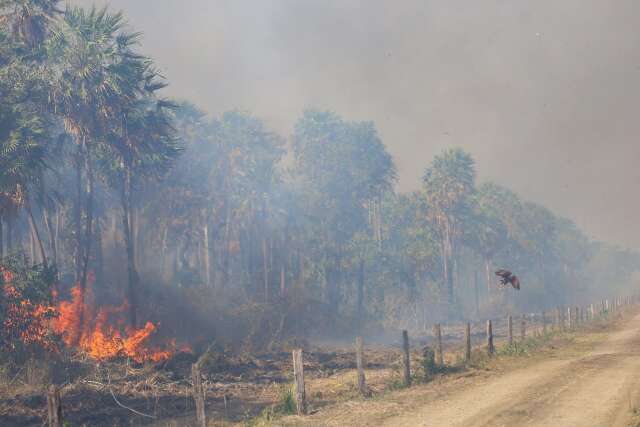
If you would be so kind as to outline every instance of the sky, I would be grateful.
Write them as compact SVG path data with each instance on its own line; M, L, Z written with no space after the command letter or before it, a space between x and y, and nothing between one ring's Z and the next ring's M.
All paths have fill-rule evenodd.
M270 127L288 136L305 107L333 110L348 120L372 120L397 164L400 191L419 189L421 176L435 154L453 145L469 151L476 161L478 181L495 181L575 222L592 238L640 249L640 166L640 145L635 141L640 132L640 2L633 0L463 0L99 0L95 3L124 11L132 28L144 33L142 52L153 57L170 83L166 95L191 101L212 115L231 109L246 110L265 120ZM76 5L92 6L93 0L73 0Z

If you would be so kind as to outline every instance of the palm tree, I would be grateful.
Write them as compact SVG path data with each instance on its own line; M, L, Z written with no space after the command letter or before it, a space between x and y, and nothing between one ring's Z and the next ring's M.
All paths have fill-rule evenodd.
M77 150L75 158L76 174L76 203L75 207L76 247L76 277L82 289L86 289L93 234L94 187L95 175L94 158L101 145L105 145L107 136L111 129L122 125L123 111L135 103L140 91L138 79L131 78L141 58L132 50L140 35L123 32L125 21L121 13L110 14L106 8L86 10L71 6L65 12L63 23L55 30L48 47L50 57L57 60L50 98L54 114L62 116L66 130L75 139Z
M431 165L425 172L423 179L423 187L428 207L427 215L440 235L443 267L443 277L446 288L449 305L453 303L454 297L453 293L454 283L453 277L458 238L461 234L462 218L469 213L470 200L474 191L475 177L474 162L469 154L458 148L446 149L442 154L435 157Z
M167 109L172 108L167 102L154 100L150 97L142 100L130 111L125 112L125 125L122 139L123 145L119 145L118 151L120 179L120 200L122 208L122 219L127 256L128 290L130 306L130 321L133 328L137 326L137 296L138 274L136 266L136 253L133 224L134 192L137 184L149 177L156 177L162 174L177 156L180 151L173 137L174 132Z
M174 130L170 111L176 107L172 102L157 98L156 92L167 85L148 59L137 56L129 56L130 62L121 68L121 78L127 78L129 87L134 88L135 100L122 106L119 112L121 121L109 133L99 153L102 169L110 185L118 192L122 209L122 221L127 259L128 290L131 326L135 327L137 323L137 294L138 274L136 264L136 251L134 234L134 193L137 185L146 179L160 177L179 154L180 150L174 137Z

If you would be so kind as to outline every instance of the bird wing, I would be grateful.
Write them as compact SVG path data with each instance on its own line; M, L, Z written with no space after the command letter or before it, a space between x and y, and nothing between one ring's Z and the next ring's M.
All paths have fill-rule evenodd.
M518 277L514 275L511 280L512 285L516 290L520 290L520 282Z
M500 269L495 272L496 275L501 277L506 278L510 277L512 274L510 271L502 269Z

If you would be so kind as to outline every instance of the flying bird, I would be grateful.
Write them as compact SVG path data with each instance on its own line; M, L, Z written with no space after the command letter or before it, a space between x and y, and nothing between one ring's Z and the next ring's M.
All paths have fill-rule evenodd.
M500 269L494 273L501 278L500 283L503 287L508 284L511 284L514 289L520 290L520 282L518 277L509 271L504 269Z

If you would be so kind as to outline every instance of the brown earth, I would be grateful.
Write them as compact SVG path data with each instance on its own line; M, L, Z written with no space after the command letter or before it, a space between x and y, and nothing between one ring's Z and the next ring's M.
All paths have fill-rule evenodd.
M274 425L327 426L579 426L620 426L637 425L637 414L640 401L640 315L635 314L604 329L595 327L571 336L571 342L554 344L527 357L500 357L488 363L487 370L474 369L430 383L391 393L376 399L343 402L305 418L289 417L276 421Z

